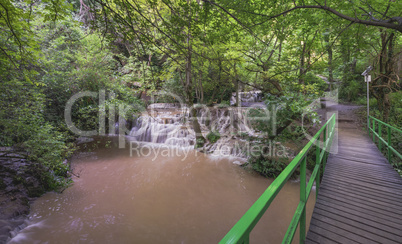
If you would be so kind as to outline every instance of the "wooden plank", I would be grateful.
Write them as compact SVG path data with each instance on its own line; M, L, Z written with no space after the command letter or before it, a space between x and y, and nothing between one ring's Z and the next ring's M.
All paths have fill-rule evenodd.
M378 228L377 227L381 224L374 225L377 223L364 222L359 218L355 218L348 215L342 215L342 213L336 214L323 210L319 208L315 208L313 218L311 222L317 225L317 221L320 221L336 227L343 230L346 233L342 236L347 236L350 238L355 235L362 237L360 238L366 240L362 243L367 243L371 240L370 242L385 243L391 243L400 244L401 237L392 233L387 232ZM319 226L325 226L325 224L320 224ZM354 235L349 235L350 232L354 234Z
M383 182L388 182L392 184L401 185L401 179L395 178L391 176L387 177L385 174L381 173L376 174L372 172L368 172L365 170L361 170L357 171L352 168L336 167L332 166L328 168L328 171L334 171L338 172L335 174L341 174L345 176L354 177L358 177L369 180L373 180L370 182L375 183L376 181ZM358 179L356 178L351 178L354 179ZM330 174L332 173L327 173Z
M379 201L383 202L388 205L388 204L395 205L398 207L400 206L400 198L398 198L391 196L383 194L380 192L373 193L372 191L362 190L359 191L359 190L355 188L351 189L343 187L341 188L337 187L337 189L341 190L343 192L348 195L352 195L353 196L355 194L364 197L368 199L377 200L381 200ZM325 184L324 187L327 187L327 184Z
M353 167L358 167L364 169L377 169L378 171L385 172L389 172L390 169L393 170L392 166L387 163L387 164L376 161L377 162L362 161L362 159L357 160L354 158L345 158L337 157L337 159L332 166L336 166Z
M346 176L353 177L360 177L373 180L372 183L375 183L375 181L386 182L394 183L395 184L399 185L401 184L401 180L397 178L391 177L387 177L385 174L379 173L377 175L369 172L362 171L354 172L350 172L354 169L348 169L336 167L329 167L328 170L331 171L338 171L338 173L341 173ZM327 175L330 174L329 172Z
M309 232L307 236L307 238L312 239L317 242L320 243L324 244L329 243L338 243L342 244L347 243L363 243L358 241L351 239L350 239L342 235L340 235L332 228L331 227L332 231L327 229L327 228L332 226L324 225L320 224L322 223L312 224L316 220L312 218L312 222L310 224Z
M398 189L390 188L385 187L387 186L378 186L373 184L369 185L363 182L358 182L354 180L348 179L343 179L342 182L352 185L354 184L360 187L366 188L365 187L372 189L370 190L375 190L387 192L387 193L392 194L398 195L398 197L402 195L399 193ZM331 176L327 174L323 177L330 178L334 181L336 181L340 182L340 180L335 176ZM323 181L322 184L323 185L327 184L325 182L327 181Z
M346 155L351 154L364 155L366 155L360 158L365 159L373 159L381 161L385 160L384 156L380 154L379 154L375 151L375 148L371 148L370 147L371 151L368 151L368 148L355 147L338 145L338 150L339 154Z
M384 187L394 191L395 193L399 195L399 190L401 186L400 184L395 184L387 182L379 182L376 184L372 184L369 178L359 178L357 179L353 178L340 174L334 173L336 172L332 172L324 175L324 177L335 177L343 181L343 180L352 183L359 182L365 185L369 186L373 186Z
M387 161L370 159L366 158L367 159L357 157L349 156L341 154L331 154L334 155L330 158L336 158L346 160L347 162L352 161L351 163L363 163L369 165L377 165L381 167L385 166L387 167L391 166L392 169L392 167L393 166L389 165Z
M378 178L375 175L371 176L372 175L367 173L361 172L351 172L341 168L336 168L338 167L332 168L332 167L327 170L334 172L335 171L337 171L335 176L342 175L342 177L347 177L351 180L357 181L361 181L365 182L366 185L373 185L371 184L378 185L387 185L388 187L388 184L397 190L400 189L401 181L398 179L387 179L385 176ZM330 177L331 173L326 174Z
M375 206L381 209L392 211L396 214L402 216L402 206L397 205L401 203L391 203L385 202L380 199L372 199L371 197L367 196L362 196L357 194L345 192L346 191L339 190L335 188L330 188L323 186L321 186L321 190L325 190L326 189L334 195L337 195L343 197L349 197L349 199L353 199L360 200L361 204L364 205L370 205Z
M331 178L327 178L325 182L327 184L332 184L336 185L339 189L344 189L346 188L356 192L361 191L365 192L368 194L372 194L376 196L382 197L396 201L402 201L402 196L400 195L395 194L383 191L377 190L367 187L362 187L356 184L349 184L342 181L336 181Z
M391 165L390 164L386 162L382 162L378 160L369 160L348 156L342 155L344 156L336 157L338 161L334 163L334 166L338 165L340 166L359 167L363 167L367 169L376 167L379 170L384 171L388 171L389 169L393 169Z
M337 162L327 166L330 167L338 167L346 169L355 170L359 172L365 172L370 173L375 175L388 176L389 176L395 179L401 180L401 179L397 172L395 170L395 173L391 173L390 170L394 170L393 169L391 165L370 165L350 160L349 160L342 159Z
M383 167L392 169L392 166L385 160L387 159L377 160L369 158L360 158L346 155L338 153L339 154L332 154L331 160L332 158L336 158L339 159L335 161L336 165L338 163L344 162L347 164L354 165L358 165L365 164L368 166L370 166L375 165L380 167L381 168Z
M311 235L310 234L310 238L305 237L307 238L306 239L305 243L314 244L319 244L321 243L314 241L316 240L311 239Z
M355 202L353 198L349 198L344 196L335 196L329 193L325 192L321 192L320 191L318 200L324 197L328 199L328 201L335 203L344 203L351 206L361 208L362 210L366 210L370 212L380 214L387 218L391 222L394 218L397 224L402 222L402 218L398 215L396 215L388 209L381 209L374 205L374 206L366 204L363 203L365 202L356 201ZM330 194L328 195L325 194Z
M369 211L365 211L365 210L361 208L357 208L350 205L340 204L342 203L337 202L336 204L328 201L326 201L326 199L321 198L319 202L321 204L317 206L323 205L322 206L328 211L335 210L339 212L339 211L344 213L352 215L359 216L365 221L371 221L383 224L380 228L384 230L389 232L393 232L397 233L398 231L402 230L402 222L395 220L395 222L393 222L389 221L389 218L387 218L382 215L377 214Z

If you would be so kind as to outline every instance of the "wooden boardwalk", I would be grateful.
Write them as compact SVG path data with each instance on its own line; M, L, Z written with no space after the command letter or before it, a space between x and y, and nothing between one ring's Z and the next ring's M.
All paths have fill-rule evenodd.
M307 236L306 243L365 243L402 243L402 179L382 155L367 134L358 128L348 118L338 121L338 141L335 140L322 180Z

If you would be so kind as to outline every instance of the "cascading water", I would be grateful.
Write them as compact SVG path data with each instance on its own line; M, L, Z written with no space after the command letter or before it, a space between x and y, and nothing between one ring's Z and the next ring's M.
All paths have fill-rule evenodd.
M242 105L247 105L252 104L257 102L261 102L262 98L262 94L263 95L261 91L251 91L247 92L240 92L238 93L239 97L239 99L242 103L246 103ZM232 93L232 96L230 100L230 104L232 105L236 104L236 92Z
M175 117L168 117L165 115L162 117L154 117L147 115L143 115L135 120L134 126L131 130L130 134L135 140L144 142L161 143L169 145L182 147L186 147L194 145L195 140L195 136L193 130L188 127L180 122L181 117L173 116Z
M193 147L196 139L189 114L189 109L186 107L181 108L176 104L153 104L148 107L148 111L134 120L133 126L129 134L135 141L157 143L180 147ZM208 133L213 132L218 133L221 138L214 143L209 142L204 145L203 151L214 155L244 157L245 155L241 149L246 141L241 139L240 135L245 133L249 135L257 135L250 125L247 115L250 108L234 107L204 107L197 108L197 118L201 128L203 136L206 137Z

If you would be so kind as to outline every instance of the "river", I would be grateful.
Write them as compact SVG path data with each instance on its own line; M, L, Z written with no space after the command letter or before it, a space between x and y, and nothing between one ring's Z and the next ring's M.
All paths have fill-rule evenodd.
M89 152L81 153L72 162L73 171L80 177L73 177L74 183L62 193L48 193L36 200L32 205L27 227L18 233L9 243L164 243L217 243L273 181L236 165L238 158L209 156L186 148L178 148L146 143L134 145L136 151L130 150L129 145L124 149L98 147ZM284 187L253 231L250 238L252 243L280 243L285 233L299 201L299 182L290 180ZM314 203L314 197L307 203L307 219L310 219ZM298 239L297 233L294 240Z

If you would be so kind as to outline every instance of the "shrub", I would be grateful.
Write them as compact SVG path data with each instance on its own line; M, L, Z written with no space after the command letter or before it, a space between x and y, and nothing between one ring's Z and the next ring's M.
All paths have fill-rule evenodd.
M269 178L276 178L287 166L286 161L288 160L284 158L273 159L269 159L260 157L258 158L252 158L254 159L248 161L246 165L251 165L251 168L262 175Z
M219 132L217 131L212 131L208 133L206 137L209 142L214 143L219 140L221 136Z

